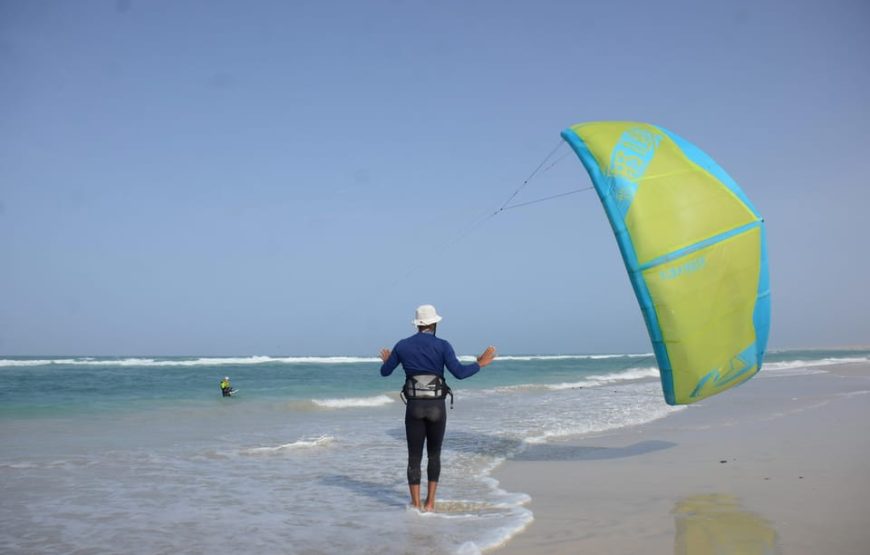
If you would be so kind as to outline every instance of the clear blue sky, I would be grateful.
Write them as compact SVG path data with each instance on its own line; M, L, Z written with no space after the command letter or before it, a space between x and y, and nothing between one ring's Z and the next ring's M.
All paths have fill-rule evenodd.
M773 296L772 347L870 344L870 262L865 217L870 200L865 168L870 144L870 5L865 1L603 2L329 1L0 1L0 354L372 354L408 333L415 305L432 302L446 318L438 332L466 354L492 343L505 353L650 352L646 332L606 218L594 193L584 193L503 213L462 235L472 223L501 204L559 141L559 131L574 123L601 119L641 120L669 128L707 150L740 184L767 219ZM521 191L518 202L590 185L573 153Z

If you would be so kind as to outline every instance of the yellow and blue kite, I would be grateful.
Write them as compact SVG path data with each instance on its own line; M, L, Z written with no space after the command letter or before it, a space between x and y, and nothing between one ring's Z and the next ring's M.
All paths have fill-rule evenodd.
M747 381L760 370L768 337L770 314L770 297L764 220L734 180L703 151L668 130L649 124L630 122L593 122L575 125L563 131L561 136L570 144L589 173L613 229L650 336L660 372L665 399L671 405L692 403Z

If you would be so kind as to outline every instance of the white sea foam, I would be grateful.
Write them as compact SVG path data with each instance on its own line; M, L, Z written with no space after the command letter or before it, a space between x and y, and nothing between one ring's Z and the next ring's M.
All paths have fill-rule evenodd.
M1 359L0 360L0 367L22 367L39 366L55 364L76 364L76 359L60 359L38 360Z
M34 359L0 359L0 367L31 367L57 365L122 367L185 367L208 366L237 366L271 364L338 364L377 363L381 360L376 357L330 356L305 356L283 357L254 355L241 357L156 358L144 357L111 358L77 357ZM640 358L653 357L651 353L639 354L566 355L499 355L497 361L520 361L597 360L619 358ZM810 366L822 366L855 362L869 362L869 357L854 357L852 358L826 358L794 361L779 363L766 363L764 368L774 370ZM470 355L463 355L458 358L464 362L473 362L477 357Z
M304 439L289 443L275 446L261 447L246 449L242 451L243 454L252 455L264 455L273 454L295 450L326 446L334 442L335 438L331 436L324 435L314 439Z
M15 469L26 469L39 468L40 465L32 462L20 462L18 463L14 463L0 464L0 468Z
M864 395L869 394L870 394L870 391L866 390L860 390L856 391L853 391L842 394L841 396L847 398Z
M569 382L563 382L551 384L536 384L532 383L499 387L491 390L484 390L483 393L498 392L517 392L535 390L549 390L554 391L584 388L590 388L644 380L659 377L659 370L654 367L646 367L642 368L632 368L617 372L600 375L591 375L581 380Z
M517 507L512 510L509 518L511 522L510 524L496 528L485 533L481 539L474 542L466 542L460 546L457 553L460 555L477 555L504 545L512 538L523 531L534 521L533 512L523 507Z
M687 406L670 406L663 403L646 406L641 409L626 410L616 418L612 420L591 420L583 422L574 422L563 426L546 429L542 433L528 437L526 443L532 445L547 443L552 440L574 436L593 434L631 426L643 424L664 418L674 412L684 410Z
M344 364L380 362L380 358L372 357L357 357L341 356L319 357L289 357L250 356L246 357L202 357L193 359L173 358L134 358L112 359L96 359L92 357L24 360L20 359L0 359L0 367L17 367L60 365L97 366L125 367L129 366L138 367L185 367L208 366L223 366L230 365L235 366L269 364Z
M396 401L390 397L384 394L370 397L346 398L322 399L316 399L312 401L315 405L326 408L338 409L345 408L368 407L374 407L386 405Z
M630 358L653 357L652 353L644 354L612 354L590 355L498 355L496 360L503 361L536 361L579 360L596 360L616 358ZM477 357L469 355L464 355L457 357L463 362L475 362Z
M660 373L657 367L648 367L646 368L634 368L619 372L610 373L601 375L591 375L584 379L577 382L572 382L548 385L547 388L555 390L566 389L571 389L579 387L598 387L622 382L626 382L652 378L658 378Z
M809 375L827 372L818 368L820 367L851 363L864 363L870 361L869 357L843 357L841 358L829 358L766 363L762 366L762 370L758 375L762 377L783 377L799 375Z

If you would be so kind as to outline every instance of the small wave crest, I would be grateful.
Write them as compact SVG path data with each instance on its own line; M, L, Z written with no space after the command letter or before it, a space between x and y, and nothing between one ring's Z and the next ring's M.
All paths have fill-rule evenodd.
M616 429L623 429L631 426L644 424L664 418L673 413L685 410L687 406L671 406L657 401L652 404L645 404L639 403L635 406L624 410L614 419L579 421L556 427L548 428L529 436L524 440L527 446L547 444L551 441L574 436L586 435L610 431Z
M590 388L622 383L635 382L659 377L659 370L654 367L646 367L642 368L633 368L622 371L600 375L591 375L578 381L549 384L524 384L500 387L495 389L496 392L517 392L533 390L547 390L554 391L583 388Z
M380 362L379 358L371 357L330 356L326 357L290 357L249 356L245 357L215 357L181 358L113 358L109 359L88 357L45 359L0 359L0 367L29 367L59 365L85 366L144 367L185 367L208 366L222 366L231 365L235 366L269 364L343 364Z
M325 435L314 439L303 439L290 443L273 446L251 448L243 450L241 454L252 455L264 455L275 454L300 449L305 449L325 446L335 442L335 437Z
M571 389L581 387L598 387L618 383L635 381L659 377L659 372L658 368L652 367L634 368L619 372L610 373L601 375L592 375L578 382L570 382L548 385L547 388L552 390Z
M312 401L318 407L334 409L364 407L374 407L386 405L395 402L393 398L383 394L371 397L343 398L323 399L316 399Z
M612 354L590 355L498 355L496 360L503 361L547 361L570 360L597 360L619 358L634 358L653 357L652 353L644 354ZM468 355L462 355L458 357L462 362L472 362L476 361L476 357Z
M809 375L813 374L824 373L824 370L819 370L818 367L829 366L841 364L858 363L865 363L870 361L869 357L849 357L835 358L828 358L809 360L799 360L764 363L761 370L760 376L777 377L782 377L798 375Z

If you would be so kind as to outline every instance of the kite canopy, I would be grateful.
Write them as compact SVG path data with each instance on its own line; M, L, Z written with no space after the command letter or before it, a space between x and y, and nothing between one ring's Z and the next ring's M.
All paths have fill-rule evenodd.
M760 370L768 336L770 308L765 230L763 219L734 180L699 148L667 130L650 124L630 122L594 122L575 125L563 131L561 137L571 145L590 175L612 227L647 327L660 371L664 395L668 404L689 404L743 383Z

